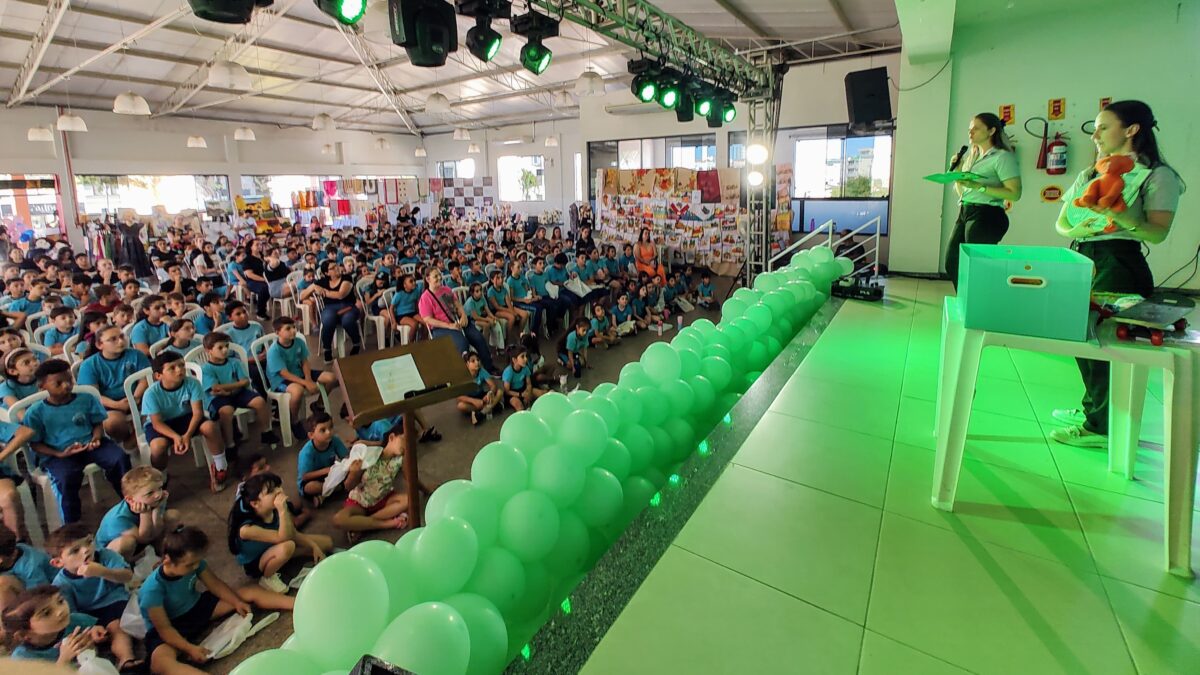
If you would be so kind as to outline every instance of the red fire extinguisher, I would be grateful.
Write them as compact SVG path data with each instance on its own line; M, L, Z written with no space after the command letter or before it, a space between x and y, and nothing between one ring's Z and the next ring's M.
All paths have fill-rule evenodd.
M1060 175L1065 173L1067 169L1067 158L1068 146L1065 140L1065 134L1060 132L1055 134L1054 140L1046 146L1046 170L1048 175Z

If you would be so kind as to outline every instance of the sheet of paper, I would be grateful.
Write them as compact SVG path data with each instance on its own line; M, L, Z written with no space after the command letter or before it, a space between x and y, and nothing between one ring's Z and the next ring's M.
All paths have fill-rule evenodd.
M395 403L403 400L406 392L423 390L426 386L411 355L406 354L401 356L374 362L371 367L372 373L378 388L384 405Z

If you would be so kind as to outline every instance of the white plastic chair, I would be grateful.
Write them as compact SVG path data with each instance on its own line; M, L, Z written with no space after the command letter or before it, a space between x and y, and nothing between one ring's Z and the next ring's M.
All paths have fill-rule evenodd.
M25 317L24 326L27 331L31 333L36 333L36 329L42 325L42 323L48 319L49 312L45 311L41 311L30 314Z
M39 362L43 362L53 357L53 356L49 349L39 344L31 342L28 342L26 347L39 356Z
M332 342L333 350L338 358L344 358L346 355L346 348L347 336L345 331L340 325L335 328ZM316 303L318 314L322 312L325 304L323 299L319 296L314 296L316 299ZM318 331L320 327L320 322L318 319Z
M416 263L405 263L399 265L399 269L402 274L414 274L416 269Z
M267 388L267 396L275 405L280 424L280 435L285 446L291 446L294 441L290 408L291 395L286 392L276 392L271 390L270 384L263 361L258 358L259 353L265 354L278 338L277 334L269 334L255 340L252 344L251 354L264 384ZM327 411L331 410L327 392L322 384L318 384L320 396ZM302 417L306 414L306 406L302 404L298 409ZM307 341L303 335L297 334L296 339L302 341L307 345Z
M152 344L149 349L150 354L149 355L152 360L154 358L170 344L171 340L169 336Z
M193 325L204 313L203 309L197 306L194 308L188 309L185 313L182 318L192 321ZM190 303L187 307L191 307Z
M377 347L381 350L391 345L393 341L393 333L389 328L387 318L382 314L368 314L366 316L366 320L373 328L375 332L377 340ZM384 312L391 312L391 301L396 289L390 288L383 292L380 299L380 304Z
M34 460L35 455L31 449L25 448L21 451L24 455L30 481L38 486L40 499L45 510L47 530L51 532L60 528L63 524L60 505L49 475L38 467ZM25 412L31 405L48 397L48 392L40 391L32 395L18 401L11 406L8 413L10 419L16 419L19 413ZM99 503L96 475L102 473L102 469L94 463L86 466L83 472L92 496L93 503ZM89 393L99 398L99 392L95 387L84 385L74 385L73 393Z
M55 330L55 325L48 323L34 329L32 333L32 344L43 345L43 336L51 330Z
M74 364L80 361L80 355L75 352L81 339L81 335L77 334L68 339L64 344L64 355L68 363Z
M27 480L17 485L17 493L20 500L26 527L31 542L33 546L40 548L44 542L41 518L39 518L36 504L33 498L30 486L31 481ZM17 460L18 455L23 456L28 466L28 446L24 446L2 462L18 475L22 475ZM9 421L7 411L0 410L0 420Z
M195 376L203 385L203 376L202 369L203 365L209 362L208 354L201 346L190 351L184 358L189 367L190 372L193 365L197 367ZM254 410L247 408L240 408L235 411L234 418L243 434L247 433L250 421L254 418ZM247 369L249 375L249 369L247 353L241 346L231 342L229 345L231 358L239 359Z
M124 386L126 397L130 406L130 417L135 433L140 463L146 465L151 463L151 450L145 434L144 421L140 411L140 404L135 395L135 390L140 382L145 381L149 384L153 382L153 372L151 368L145 368L127 377ZM207 448L203 438L198 435L193 437L192 448L196 467L205 466L205 459L208 455ZM194 373L191 368L196 364L189 364L188 371L189 376L195 377L200 375L198 365Z

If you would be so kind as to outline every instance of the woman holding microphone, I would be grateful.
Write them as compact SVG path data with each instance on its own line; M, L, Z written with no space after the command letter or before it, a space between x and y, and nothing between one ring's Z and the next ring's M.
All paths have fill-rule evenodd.
M1158 244L1167 239L1184 185L1177 172L1162 159L1154 132L1157 125L1150 107L1141 101L1130 100L1110 103L1096 118L1092 138L1100 158L1118 154L1129 155L1135 159L1135 169L1125 176L1127 186L1140 181L1133 199L1127 199L1127 209L1119 213L1097 206L1087 209L1074 207L1073 202L1098 174L1094 166L1083 170L1063 197L1063 205L1055 226L1059 234L1071 240L1070 247L1094 261L1093 292L1151 295L1155 287L1151 271L1143 253L1143 244ZM1086 390L1079 409L1053 411L1053 417L1069 426L1051 431L1051 437L1056 441L1073 446L1107 448L1109 397L1109 362L1077 359ZM1100 233L1110 218L1118 229L1108 234Z
M984 112L973 117L968 128L970 149L960 169L983 176L979 181L956 181L955 188L960 197L960 211L946 252L945 267L951 282L957 288L959 267L960 245L964 243L991 244L999 243L1009 228L1004 206L1006 200L1016 202L1021 198L1022 190L1018 162L1010 144L1004 134L1004 122L994 114Z

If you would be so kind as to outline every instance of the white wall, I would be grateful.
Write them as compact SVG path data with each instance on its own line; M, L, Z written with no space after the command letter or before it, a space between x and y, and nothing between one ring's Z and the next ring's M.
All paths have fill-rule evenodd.
M1200 78L1200 3L1180 3L1175 0L1146 0L1136 3L1107 3L1101 11L1086 9L1055 12L1002 24L959 26L954 34L950 67L931 84L901 95L895 175L893 269L912 272L937 273L958 210L950 189L920 180L920 176L944 169L945 160L964 143L970 117L981 111L996 112L1000 104L1015 104L1017 121L1009 131L1016 138L1025 194L1010 212L1010 230L1004 242L1019 245L1066 245L1053 226L1061 204L1041 202L1039 194L1049 184L1067 187L1078 172L1094 161L1094 147L1079 125L1095 117L1101 97L1144 100L1152 106L1159 124L1158 139L1167 159L1191 188L1182 198L1173 231L1165 244L1150 247L1149 261L1158 282L1191 259L1200 243L1200 231L1191 226L1200 210L1200 164L1194 159L1200 151L1195 98ZM1069 132L1069 167L1065 176L1051 176L1035 169L1039 141L1022 130L1021 123L1032 116L1046 117L1047 99L1066 97L1067 117L1051 129ZM1140 35L1136 50L1107 51L1098 47L1117 25L1120 35ZM902 69L901 86L921 84L941 63ZM1188 275L1185 271L1170 283L1177 286ZM1193 279L1188 288L1200 288L1200 279Z

